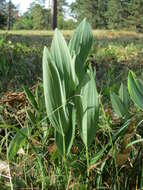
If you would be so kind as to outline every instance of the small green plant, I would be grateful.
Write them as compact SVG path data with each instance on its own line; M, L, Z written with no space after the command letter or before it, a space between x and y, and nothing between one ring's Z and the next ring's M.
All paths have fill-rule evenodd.
M56 144L62 155L64 159L69 155L70 151L75 135L75 127L76 123L80 130L80 134L83 141L85 145L86 149L87 166L89 167L88 147L91 143L96 134L98 118L98 109L99 105L98 100L98 94L96 88L95 79L95 75L90 67L90 69L86 71L85 68L85 63L89 52L91 48L93 36L92 33L91 28L85 18L80 24L76 30L68 46L65 41L61 33L57 29L55 32L50 51L45 47L43 55L43 78L44 90L47 113L50 121L52 125L55 129L55 136Z
M141 83L142 82L136 79L136 76L131 70L128 75L128 88L130 96L133 101L137 106L138 107L142 110L143 110L143 84Z
M122 83L121 84L119 91L119 97L116 93L112 92L111 91L110 95L112 106L117 115L121 118L125 118L129 117L129 94L126 86Z

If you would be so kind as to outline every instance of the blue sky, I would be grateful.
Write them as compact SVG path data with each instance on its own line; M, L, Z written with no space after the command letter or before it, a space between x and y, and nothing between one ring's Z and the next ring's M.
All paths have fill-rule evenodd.
M36 0L12 0L13 3L17 6L18 6L21 14L25 12L25 10L26 12L29 7L30 3L34 2ZM49 4L49 3L51 0L46 0L47 7L46 5L47 8ZM67 0L68 3L70 3L74 1L75 0Z

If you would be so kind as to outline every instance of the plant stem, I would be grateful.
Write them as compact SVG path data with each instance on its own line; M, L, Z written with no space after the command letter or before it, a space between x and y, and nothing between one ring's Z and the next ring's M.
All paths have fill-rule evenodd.
M63 162L65 170L66 176L66 180L68 180L68 169L67 164L66 153L65 140L65 136L64 131L62 135L63 137Z
M86 185L86 189L88 189L89 177L89 164L90 166L89 162L89 158L88 145L86 145L86 154L87 168L87 174Z
M87 166L87 177L89 177L89 164L90 166L89 162L89 158L88 145L86 145L86 154Z
M66 158L63 158L63 162L65 170L66 178L67 181L68 179L68 171L67 162Z

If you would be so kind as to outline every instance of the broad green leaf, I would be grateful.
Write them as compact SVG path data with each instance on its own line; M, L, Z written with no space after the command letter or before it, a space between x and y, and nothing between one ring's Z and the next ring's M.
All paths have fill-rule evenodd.
M135 74L131 71L130 70L128 77L128 89L130 96L133 101L139 108L143 110L143 93L141 87L140 89L140 84L137 80Z
M67 108L66 103L66 97L65 90L61 83L62 83L61 79L60 78L59 73L55 65L52 60L49 52L47 48L45 46L43 54L43 80L44 92L46 107L47 113L50 121L53 127L61 134L68 131L69 123L69 117Z
M36 101L31 91L25 86L24 89L24 91L29 102L33 107L35 110L38 110L38 106Z
M90 26L85 19L80 25L77 30L70 43L69 49L61 33L57 29L55 32L50 51L50 54L47 48L44 49L43 58L43 75L44 93L47 113L50 121L52 125L55 129L56 141L57 146L64 157L69 154L73 141L75 130L75 122L76 124L75 112L72 107L73 105L73 100L70 98L78 95L75 92L76 89L81 89L82 94L78 94L83 96L81 103L82 110L82 114L80 118L83 133L82 134L83 140L86 144L86 145L92 141L95 135L96 128L96 124L98 117L98 96L94 79L93 73L89 73L89 79L83 80L82 84L78 86L80 78L79 77L80 73L84 74L84 64L85 62L91 47L93 37L92 32ZM84 135L86 127L87 133L87 139ZM78 68L75 72L76 63ZM83 74L81 79L84 79ZM85 128L84 123L87 123Z
M9 160L12 160L16 155L19 149L23 146L24 146L25 143L30 131L31 131L30 129L26 128L22 128L20 129L19 129L14 137L10 143L8 148L8 152Z
M110 95L112 106L114 110L119 117L123 117L127 115L127 111L125 106L122 102L120 98L113 92L111 93L110 94Z
M99 103L97 90L93 72L90 70L88 73L90 80L87 81L84 86L81 87L79 97L76 98L77 116L79 122L80 132L82 139L85 145L88 146L90 145L94 138L95 137L98 126L99 108Z
M129 95L127 87L122 83L121 84L119 91L119 96L121 100L126 107L126 109L128 109L129 103Z
M70 152L73 142L75 136L75 132L76 118L76 112L74 107L71 114L72 116L69 129L68 130L65 134L62 135L56 131L55 135L56 143L57 146L59 150L62 155L68 155Z
M85 73L84 69L85 63L86 60L92 45L93 37L91 26L89 24L86 19L84 19L77 28L74 33L70 41L69 45L69 49L72 57L76 56L75 67L76 73L78 77L79 81L80 82L83 78Z
M61 33L57 28L55 31L55 32L51 47L51 55L52 59L54 62L59 73L60 79L65 87L67 97L71 96L76 87L77 83L76 75L75 70L75 58L72 59L71 55L70 54L69 49L62 34Z
M142 94L143 97L143 85L142 81L138 80L137 79L137 84L141 94Z

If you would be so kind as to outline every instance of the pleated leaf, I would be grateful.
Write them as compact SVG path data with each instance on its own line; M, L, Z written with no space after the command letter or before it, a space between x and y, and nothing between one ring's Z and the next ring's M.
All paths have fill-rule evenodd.
M126 109L128 109L129 103L129 95L127 87L122 83L121 84L119 91L119 96L121 100L124 104L126 107Z
M127 111L125 106L122 102L119 96L117 95L116 95L113 91L110 95L112 106L116 114L120 117L124 117L127 113Z
M76 98L77 114L78 114L77 117L79 124L81 137L85 145L88 146L91 144L96 134L96 133L98 126L99 108L99 103L97 90L93 72L91 71L87 73L88 77L86 76L85 75L86 79L85 81L88 81L83 85L81 85L80 94L79 94L80 96ZM89 76L89 80L87 80L88 78Z
M142 81L138 80L137 79L137 84L140 91L143 96L143 85Z
M130 71L128 77L128 90L131 98L136 105L142 110L143 110L143 92L141 87L139 81L137 81L136 76L132 71Z
M63 36L59 30L57 29L56 28L55 32L51 47L51 56L54 62L59 73L60 79L65 87L67 97L68 97L72 94L75 89L77 82L75 71L75 61L74 57L72 60L69 50L69 49Z
M43 78L44 92L46 107L47 113L50 121L52 125L58 132L62 134L68 130L69 124L69 117L66 105L66 96L64 87L62 86L62 82L60 78L59 72L56 67L55 63L53 62L49 52L47 48L45 46L43 54Z
M76 73L78 77L79 81L80 82L83 78L85 73L84 70L85 62L86 60L92 45L93 37L91 26L89 24L85 18L79 25L75 31L70 41L69 45L69 49L72 57L75 55L76 56L75 67Z
M68 131L64 134L63 135L59 133L56 130L55 133L56 144L61 154L64 155L68 156L68 155L70 152L73 142L75 136L75 132L76 118L76 112L74 107L71 114L71 118L70 127L69 126Z

